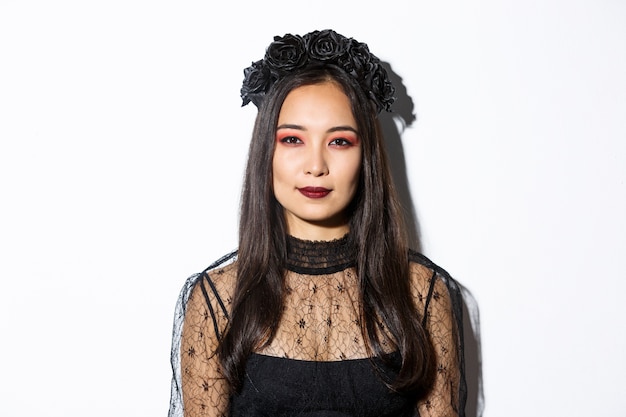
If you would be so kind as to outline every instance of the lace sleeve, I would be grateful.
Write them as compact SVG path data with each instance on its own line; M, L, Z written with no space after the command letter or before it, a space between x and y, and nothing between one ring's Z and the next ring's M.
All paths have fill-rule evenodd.
M442 270L431 263L426 270L418 274L421 278L417 280L417 286L418 300L424 311L423 322L430 339L436 359L434 383L427 395L418 402L418 417L465 417L465 411L466 393L463 352L462 299L458 284Z
M186 283L179 297L175 315L171 358L173 373L169 417L222 417L228 415L229 397L228 385L222 375L218 358L215 352L219 341L219 334L226 324L227 316L226 307L222 299L220 290L223 285L216 285L206 272L190 278ZM218 270L216 274L223 275L223 270Z

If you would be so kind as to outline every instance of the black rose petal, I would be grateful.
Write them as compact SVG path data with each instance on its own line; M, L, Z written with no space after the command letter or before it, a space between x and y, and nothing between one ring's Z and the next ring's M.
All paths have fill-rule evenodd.
M301 67L307 62L307 56L305 52L305 44L303 38L298 35L287 34L282 37L275 37L273 42L269 45L266 51L265 59L270 69L282 73L288 72Z
M258 107L269 88L273 82L273 78L270 71L269 67L265 65L263 59L256 62L253 62L251 66L244 69L244 80L240 92L242 100L242 106L246 105L251 101Z
M391 106L395 100L394 93L395 93L395 89L389 79L386 71L380 62L376 62L373 67L370 73L371 75L369 84L370 88L369 95L376 102L378 111L384 110L389 111L391 110Z
M312 59L325 62L326 61L339 60L347 52L348 46L348 39L334 31L329 29L311 32L305 39L307 51Z
M358 79L365 75L371 66L370 65L373 56L370 52L367 45L352 39L347 41L347 52L339 61L339 65L347 72Z

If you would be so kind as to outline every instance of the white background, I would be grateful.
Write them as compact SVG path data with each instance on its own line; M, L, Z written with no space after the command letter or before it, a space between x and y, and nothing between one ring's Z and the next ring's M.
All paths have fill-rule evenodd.
M165 416L169 398L169 341L175 300L186 277L235 247L239 189L255 107L240 107L239 91L243 68L262 56L273 36L329 28L368 43L373 52L390 63L414 102L417 121L401 134L405 163L426 253L469 289L480 307L485 404L485 416L626 416L623 394L626 369L626 183L626 3L618 0L336 1L297 2L121 1L0 1L0 353L0 414L7 416Z

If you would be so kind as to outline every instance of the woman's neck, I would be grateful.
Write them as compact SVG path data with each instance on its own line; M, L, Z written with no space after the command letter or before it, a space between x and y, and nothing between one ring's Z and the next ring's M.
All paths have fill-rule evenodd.
M338 239L324 241L316 240L303 240L292 236L288 236L287 241L287 249L286 268L291 271L303 274L317 275L338 272L354 265L356 257L354 245L348 234Z
M330 241L342 238L344 236L349 232L349 226L347 222L343 222L339 224L317 224L299 221L287 221L287 233L290 235L299 239L313 241Z

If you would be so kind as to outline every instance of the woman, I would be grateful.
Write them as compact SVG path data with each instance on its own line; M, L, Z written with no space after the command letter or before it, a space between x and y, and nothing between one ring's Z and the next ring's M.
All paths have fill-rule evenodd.
M405 230L391 180L377 118L379 111L391 109L394 91L378 58L369 52L367 45L329 30L274 38L263 59L246 68L242 96L244 105L252 101L259 109L252 137L242 194L238 251L229 254L186 282L177 305L172 352L173 377L170 416L463 416L465 397L459 291L455 283L446 273L423 256L409 250Z

